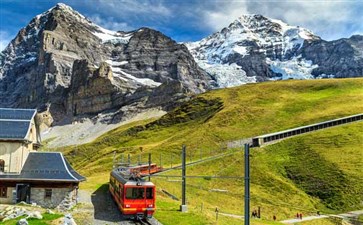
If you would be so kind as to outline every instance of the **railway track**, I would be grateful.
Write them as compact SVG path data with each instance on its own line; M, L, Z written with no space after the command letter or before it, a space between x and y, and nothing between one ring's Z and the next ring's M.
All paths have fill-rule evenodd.
M154 225L147 220L139 220L134 222L136 223L134 224L139 225Z

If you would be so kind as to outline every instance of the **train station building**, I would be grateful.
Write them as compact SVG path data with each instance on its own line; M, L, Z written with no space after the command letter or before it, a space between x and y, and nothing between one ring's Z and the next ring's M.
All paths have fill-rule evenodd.
M77 199L79 183L86 179L77 173L70 165L61 153L57 152L38 152L38 149L41 145L41 141L39 127L37 123L37 112L33 109L16 109L0 108L0 204L13 204L21 202L32 203L48 208L54 208L62 205L71 206L75 204Z

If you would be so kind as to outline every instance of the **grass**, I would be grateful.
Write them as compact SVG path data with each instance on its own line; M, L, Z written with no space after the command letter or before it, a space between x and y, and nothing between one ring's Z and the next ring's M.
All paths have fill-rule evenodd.
M122 155L130 154L133 163L141 154L145 162L147 153L152 153L154 159L160 156L167 162L174 164L180 163L180 149L183 143L187 145L188 154L197 155L200 150L214 154L223 151L228 141L241 139L359 113L363 113L363 79L351 79L268 82L212 91L198 96L166 115L158 119L137 122L120 127L107 133L91 143L78 146L72 146L61 149L77 170L90 178L81 188L94 189L99 187L108 180L108 174L112 167L115 151L118 161ZM315 213L317 209L323 212L336 212L359 208L360 192L363 183L359 174L362 174L362 123L356 123L307 134L272 145L252 150L251 164L252 168L251 208L262 207L263 217L261 221L253 221L253 224L273 224L271 219L274 214L280 219L293 218L298 210L306 214ZM223 212L242 215L243 211L243 180L191 179L187 182L190 213L183 215L176 212L179 206L161 193L158 202L160 208L155 216L166 224L172 224L174 213L180 215L180 221L196 222L195 224L212 224L216 223L214 210L216 206ZM239 152L231 156L188 168L188 174L243 176L243 153ZM157 185L180 197L180 184L164 178L152 179ZM239 224L239 220L221 217L225 224ZM211 189L227 189L227 193L210 192ZM198 210L203 202L206 211L201 215ZM180 174L180 170L169 173Z
M363 179L361 175L363 168L363 153L361 149L363 138L363 122L358 122L328 129L288 139L279 143L261 148L253 148L251 154L251 209L256 209L259 205L262 210L262 218L268 222L275 214L279 220L294 218L295 212L301 212L305 215L314 215L318 210L323 213L337 213L361 208L363 199ZM215 207L219 207L221 211L239 215L243 214L243 180L193 179L187 179L187 196L189 205L193 208L199 208L202 204L212 212ZM208 175L243 176L243 153L241 152L230 157L190 167L186 170L188 175ZM180 198L181 196L180 183L172 182L166 178L154 178L152 182ZM228 193L219 193L211 192L210 189L226 189ZM180 175L181 171L167 172L168 175ZM300 179L292 179L289 175L293 167L293 174ZM322 221L321 224L330 224L329 221ZM330 143L333 139L335 144ZM304 150L306 146L310 148Z
M33 218L27 219L29 225L50 225L54 224L52 222L64 216L60 214L51 214L45 213L41 215L44 217L41 220ZM0 224L9 225L16 225L19 220L26 217L20 217L15 219L14 219L3 222L0 222Z

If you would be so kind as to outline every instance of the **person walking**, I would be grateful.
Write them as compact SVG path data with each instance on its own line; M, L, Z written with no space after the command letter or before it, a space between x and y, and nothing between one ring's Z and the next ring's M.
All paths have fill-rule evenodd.
M275 222L276 220L276 216L274 214L273 219Z
M300 220L302 220L302 213L300 213L299 216Z

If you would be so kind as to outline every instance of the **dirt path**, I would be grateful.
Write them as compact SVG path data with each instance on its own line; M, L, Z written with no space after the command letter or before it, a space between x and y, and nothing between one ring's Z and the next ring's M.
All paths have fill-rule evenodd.
M301 219L291 219L280 221L281 222L287 224L292 224L300 222L313 220L325 218L331 217L348 218L353 218L358 217L358 216L363 214L363 210L358 210L360 211L353 211L336 215L329 215L311 216L304 217Z

